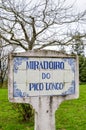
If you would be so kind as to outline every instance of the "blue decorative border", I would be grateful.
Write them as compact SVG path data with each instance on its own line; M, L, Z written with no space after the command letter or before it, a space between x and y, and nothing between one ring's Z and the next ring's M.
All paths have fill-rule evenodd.
M74 79L71 83L71 87L66 91L61 94L63 95L74 94L75 92L75 82Z
M17 88L17 83L15 81L13 84L13 97L29 97L29 96L26 92L22 92L21 90Z
M29 97L29 93L28 95L27 92L23 92L17 87L17 83L15 81L13 84L13 97ZM14 73L17 73L20 65L21 65L23 61L28 61L29 58L25 57L15 57L13 63L14 61ZM66 91L60 94L63 95L74 94L75 92L75 82L74 79L71 83L71 84L70 88ZM68 62L68 63L71 67L72 72L75 73L75 59L73 58L64 58L63 60L64 62Z
M24 57L15 57L13 63L14 61L14 73L17 73L18 71L19 66L21 65L23 61L26 61L30 58Z
M73 58L64 58L63 60L64 62L68 62L68 63L71 67L72 72L76 73L75 72L75 59Z

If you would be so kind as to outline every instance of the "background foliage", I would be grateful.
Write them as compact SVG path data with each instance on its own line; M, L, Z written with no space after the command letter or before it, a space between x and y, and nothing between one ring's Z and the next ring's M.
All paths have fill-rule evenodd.
M82 55L80 56L79 57L79 79L81 83L84 82L82 83L86 83L86 57Z

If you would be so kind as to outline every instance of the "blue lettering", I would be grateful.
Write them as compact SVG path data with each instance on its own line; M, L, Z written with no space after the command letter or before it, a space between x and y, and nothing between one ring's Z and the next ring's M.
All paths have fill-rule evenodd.
M54 70L59 69L64 69L64 62L60 62L56 61L58 62L54 61L26 61L26 69L35 69L33 70L42 69L50 69Z
M54 62L50 61L49 64L49 69L53 69L54 67L53 68Z
M60 83L59 88L61 91L63 89L64 85L63 83Z
M31 60L30 62L30 69L34 69L33 66L33 62Z
M64 69L64 62L61 62L61 69Z
M54 70L57 69L56 63L58 62L54 62L53 70L54 68Z
M46 90L62 90L64 86L64 84L62 83L46 83Z
M44 68L42 62L40 62L40 65L43 70Z
M26 61L26 69L29 69L29 63L30 62Z
M35 90L33 91L39 91L40 89L40 91L44 89L44 87L43 83L29 83L29 91Z
M44 61L44 69L48 69L48 61Z
M42 79L50 79L51 75L50 77L50 73L42 73Z
M37 69L39 69L39 61L34 61L34 67L35 71Z

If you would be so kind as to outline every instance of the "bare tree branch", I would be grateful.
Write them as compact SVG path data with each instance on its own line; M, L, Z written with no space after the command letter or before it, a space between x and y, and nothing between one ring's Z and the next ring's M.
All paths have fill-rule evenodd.
M40 1L37 3L33 2L33 0L29 2L26 1L22 3L22 1L7 0L1 0L0 3L0 38L4 40L7 44L3 45L6 46L10 44L11 45L17 45L19 48L19 46L25 50L25 51L30 50L37 46L38 49L42 49L48 46L56 45L67 45L65 46L72 44L75 37L72 34L71 36L71 31L74 35L76 31L80 32L81 30L81 38L84 37L85 39L86 35L86 31L83 27L83 30L81 25L82 23L84 27L85 26L86 20L86 10L80 13L78 13L74 12L73 8L74 4L73 5L69 5L65 4L66 2L66 0L59 0L55 3L56 2L52 0L48 0ZM82 35L84 31L84 35L82 36ZM38 46L39 44L39 48Z

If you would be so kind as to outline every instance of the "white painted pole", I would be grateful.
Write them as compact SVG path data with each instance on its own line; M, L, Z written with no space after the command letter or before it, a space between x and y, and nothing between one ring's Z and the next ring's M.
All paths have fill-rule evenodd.
M45 97L39 97L39 100L36 105L37 107L35 110L35 123L34 130L55 130L55 112L57 108L58 108L60 103L62 102L62 98L61 97L60 101L58 97L45 96L47 97L43 96Z

